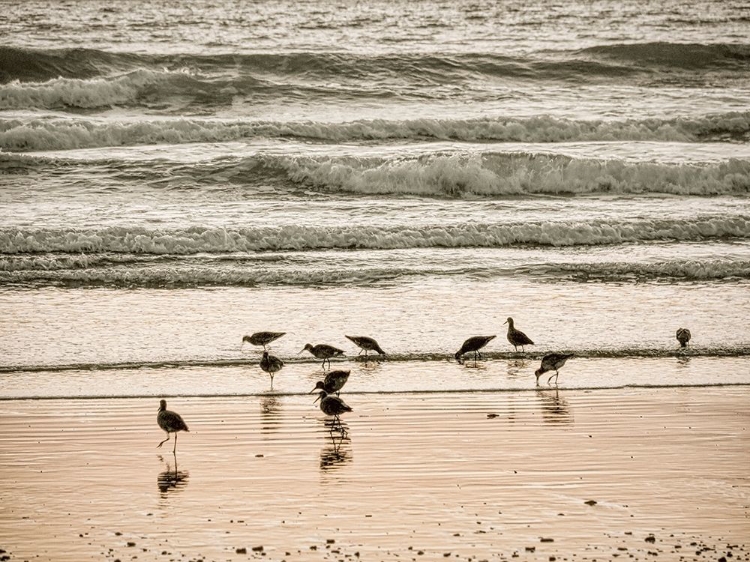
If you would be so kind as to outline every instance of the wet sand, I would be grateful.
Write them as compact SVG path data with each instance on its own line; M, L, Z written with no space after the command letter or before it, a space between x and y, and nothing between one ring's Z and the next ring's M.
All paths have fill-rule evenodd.
M169 407L182 414L192 431L179 436L176 459L169 441L162 450L154 448L164 436L156 424L158 399L14 400L0 402L0 546L12 560L289 560L644 560L750 560L750 394L745 387L683 388L408 394L351 394L343 396L355 411L344 418L348 436L332 430L309 396L272 396L169 399Z

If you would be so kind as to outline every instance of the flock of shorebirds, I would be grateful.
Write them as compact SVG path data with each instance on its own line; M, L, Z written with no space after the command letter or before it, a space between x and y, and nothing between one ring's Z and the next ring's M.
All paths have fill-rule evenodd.
M323 381L318 381L311 393L319 391L315 403L320 402L320 408L323 413L334 418L334 422L340 422L340 415L353 410L339 396L341 390L349 378L350 371L336 370L327 373ZM246 342L264 349L260 364L261 369L270 375L272 388L274 375L283 368L284 364L282 360L268 353L266 346L285 335L285 332L274 332L262 331L243 337L242 346ZM167 433L167 438L158 444L159 448L170 439L170 433L176 434L173 452L176 452L177 434L181 431L189 431L188 426L179 414L166 409L166 400L161 399L156 423ZM550 353L543 356L540 367L535 371L537 386L541 375L554 371L547 381L549 385L553 377L557 385L559 371L574 354L570 353ZM475 336L468 338L454 356L458 363L462 364L465 354L473 353L475 362L482 357L480 351L497 336ZM309 351L316 359L321 359L324 372L327 361L330 370L330 358L344 355L345 351L331 345L325 344L310 345L308 342L300 352ZM534 345L533 341L523 332L515 328L513 318L509 317L504 324L508 325L507 338L517 352L519 346L523 353L525 345ZM375 339L364 336L346 336L345 336L361 349L359 355L364 351L366 361L370 350L382 356L386 355ZM676 333L676 337L682 347L686 347L691 338L690 330L681 327Z

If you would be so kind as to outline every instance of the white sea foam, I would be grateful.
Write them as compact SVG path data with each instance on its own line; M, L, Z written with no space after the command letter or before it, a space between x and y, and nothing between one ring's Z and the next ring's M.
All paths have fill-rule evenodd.
M483 154L439 156L416 159L389 160L373 167L369 161L345 160L287 159L283 164L294 181L327 190L367 194L400 194L450 196L467 194L491 196L530 194L628 193L666 193L690 195L745 193L750 191L750 162L736 159L708 166L631 163L615 160L576 159L564 155L516 154Z
M291 250L424 248L437 247L499 247L522 244L550 246L594 245L663 240L692 241L719 238L750 238L750 217L705 216L690 221L669 219L610 222L599 219L588 222L551 221L508 224L472 224L413 227L408 226L383 228L370 226L334 227L312 226L287 226L276 228L254 228L234 229L193 227L181 230L153 230L140 227L129 228L115 227L88 230L0 229L0 253L8 254L62 252L71 253L95 253L166 254L187 255L201 253L222 253Z
M313 122L277 122L182 119L164 120L141 120L137 123L92 121L84 119L45 119L27 120L13 119L0 121L0 148L11 151L48 150L151 144L203 142L225 142L255 137L312 139L330 142L342 142L429 139L464 141L541 142L590 141L615 141L619 140L687 142L735 138L742 139L750 135L750 112L731 112L690 118L613 121L591 120L569 120L543 116L524 119L507 118L457 119L419 119L403 121L374 120L339 123ZM163 79L161 74L148 71L139 71L117 80L64 80L29 86L16 83L0 87L0 108L45 107L71 106L85 108L102 107L134 100L144 87ZM83 84L95 84L96 88L88 91Z
M66 108L92 109L134 103L145 87L163 82L168 75L164 73L148 70L138 70L116 78L71 79L59 78L43 82L32 83L15 81L0 86L0 109L14 109L37 108L47 109Z

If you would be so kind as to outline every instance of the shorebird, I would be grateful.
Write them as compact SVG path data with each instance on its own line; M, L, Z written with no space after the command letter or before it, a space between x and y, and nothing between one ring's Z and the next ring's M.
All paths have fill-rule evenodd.
M691 333L689 329L683 328L679 328L676 333L676 337L682 347L686 347L691 338Z
M548 380L549 385L551 378L555 378L557 384L558 370L563 367L568 359L574 356L574 354L567 354L551 353L546 355L542 358L541 367L535 371L537 386L539 383L539 377L543 374L550 371L555 371L555 374L551 375Z
M284 365L283 361L277 357L269 355L267 351L264 351L260 364L261 369L269 374L271 379L271 388L273 388L273 382L274 374L282 369Z
M323 360L323 369L325 369L325 362L328 361L330 368L330 358L343 355L344 351L330 345L324 344L318 344L314 346L308 343L299 353L301 353L306 350L310 351L311 354L317 358Z
M368 357L368 351L374 351L381 355L387 355L380 347L376 340L372 338L364 336L351 336L345 335L346 338L350 340L356 345L361 348L359 355L364 351L365 352L366 362Z
M328 373L325 377L323 381L318 381L315 387L311 392L320 389L324 391L328 394L339 393L341 389L347 382L351 371L336 370Z
M351 412L352 408L347 405L341 398L329 394L324 390L322 390L315 402L320 401L320 409L327 415L334 416L335 421L340 422L340 415L347 412Z
M514 328L514 320L509 316L504 324L508 324L507 340L514 346L516 352L518 346L522 346L522 353L525 345L534 345L533 341L521 331Z
M474 336L466 340L455 355L456 360L460 363L462 363L462 356L467 353L473 352L475 361L476 363L477 357L481 358L481 353L478 351L485 346L489 342L497 336L492 335L490 336Z
M189 431L188 427L180 415L175 412L166 409L166 400L162 399L160 405L157 417L157 422L161 429L167 432L167 438L158 444L157 448L161 448L164 443L170 439L170 433L175 433L175 442L173 452L176 455L177 435L179 431Z
M242 344L243 346L246 341L255 346L262 346L265 351L267 345L285 335L285 333L262 331L260 332L256 332L249 336L247 335L243 337Z

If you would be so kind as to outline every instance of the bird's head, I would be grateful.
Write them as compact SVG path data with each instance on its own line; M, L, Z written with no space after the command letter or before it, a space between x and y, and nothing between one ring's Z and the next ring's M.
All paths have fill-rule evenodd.
M315 399L314 403L317 403L318 399L319 400L325 399L328 395L328 393L324 390L320 390L322 391L318 393L318 397Z
M512 317L508 317L506 321L502 324L508 324L512 329L514 322L512 318Z
M463 363L461 358L461 354L460 352L456 352L456 353L454 356L456 360L459 364L461 364Z
M545 372L540 368L535 371L536 381L538 386L538 383L539 377Z
M312 351L313 347L311 344L307 343L304 347L299 353L301 353L307 350L308 350Z
M159 411L164 411L166 408L166 400L162 399L161 398L160 403Z
M312 393L319 389L324 390L325 388L324 382L322 381L317 381L315 388L309 393Z

